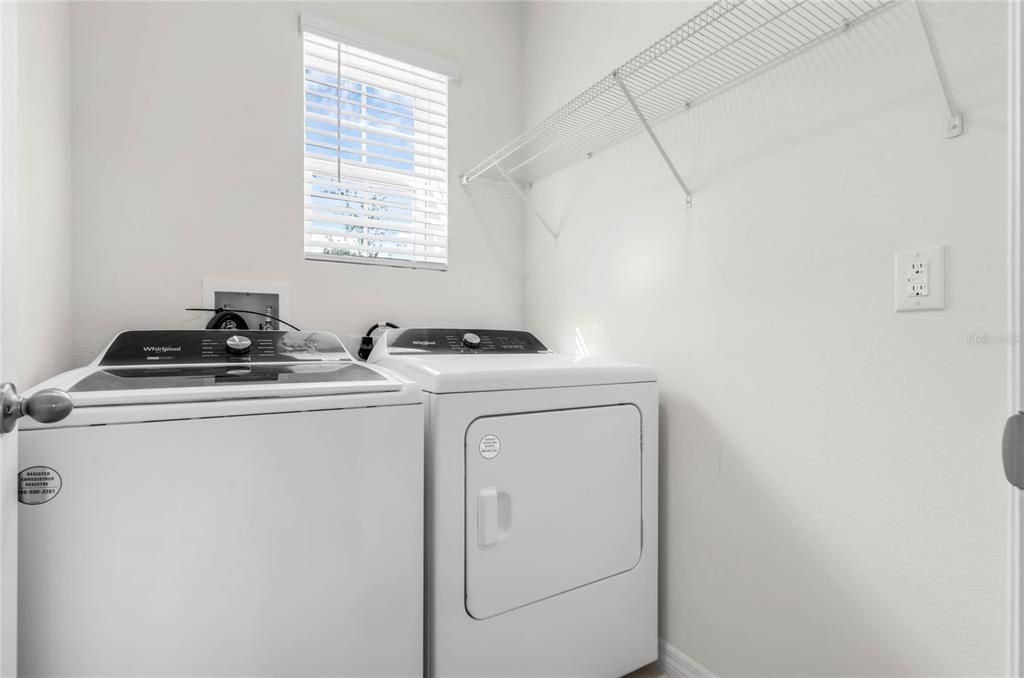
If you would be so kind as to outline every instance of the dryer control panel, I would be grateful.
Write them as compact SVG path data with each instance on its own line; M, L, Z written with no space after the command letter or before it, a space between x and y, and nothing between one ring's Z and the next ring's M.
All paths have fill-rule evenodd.
M386 335L388 353L396 355L421 353L438 354L528 354L549 353L548 349L533 335L527 331L513 330L454 329L415 328L388 331Z
M352 360L337 336L327 332L235 330L135 330L122 332L115 338L98 363L103 366L172 365L246 362L277 363Z

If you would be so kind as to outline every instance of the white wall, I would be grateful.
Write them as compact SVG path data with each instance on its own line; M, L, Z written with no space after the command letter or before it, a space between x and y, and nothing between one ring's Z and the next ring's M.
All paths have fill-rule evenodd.
M21 390L71 366L71 253L72 249L69 96L69 2L30 3L22 2L18 8L18 51L17 136L18 152L17 195L17 281L18 303L17 326L17 382Z
M659 369L662 405L662 637L720 675L998 675L1004 670L1007 638L1007 492L998 453L1008 378L1004 346L969 346L968 334L1006 332L1005 137L1005 5L977 2L928 4L956 94L967 116L968 134L951 142L943 139L944 111L918 23L908 3L662 126L666 145L696 192L693 210L683 210L681 193L646 138L639 137L534 185L538 207L562 234L557 249L537 223L529 222L526 258L526 324L557 349L574 350L577 329L594 352L650 363ZM693 3L531 3L527 13L524 81L528 123L537 119L701 8ZM899 248L947 245L948 307L943 313L893 313L893 252Z
M289 283L292 323L350 335L383 318L405 325L443 323L518 326L522 320L522 238L517 213L497 194L463 192L457 176L483 149L496 146L520 129L521 6L503 3L323 3L304 6L366 32L407 43L459 63L463 78L450 92L450 270L444 273L304 260L302 250L302 58L298 3L74 3L72 10L72 158L74 193L74 360L80 363L91 359L118 330L143 327L201 327L207 316L185 313L182 308L200 303L203 277Z

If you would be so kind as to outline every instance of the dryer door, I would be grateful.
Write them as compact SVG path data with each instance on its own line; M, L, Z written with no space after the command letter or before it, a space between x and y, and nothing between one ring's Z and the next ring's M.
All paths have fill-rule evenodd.
M466 610L474 618L483 619L632 569L639 561L641 550L641 420L639 410L631 404L489 417L476 419L467 430L465 455L466 467Z

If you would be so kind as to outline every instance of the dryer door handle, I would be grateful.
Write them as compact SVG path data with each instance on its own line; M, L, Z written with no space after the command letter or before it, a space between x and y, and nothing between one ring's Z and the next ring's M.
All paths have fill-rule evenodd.
M481 488L478 494L477 503L478 544L481 549L491 549L508 536L511 526L511 496L506 492L500 491L493 487Z

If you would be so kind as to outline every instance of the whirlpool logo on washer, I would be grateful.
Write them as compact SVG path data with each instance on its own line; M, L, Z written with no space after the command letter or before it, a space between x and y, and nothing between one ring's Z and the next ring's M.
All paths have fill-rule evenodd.
M18 499L20 503L28 505L37 505L47 503L58 495L62 486L62 479L60 475L55 469L44 466L34 466L22 470L18 475L19 486Z
M181 352L182 348L181 346L146 346L142 348L144 352L166 353L169 352Z

